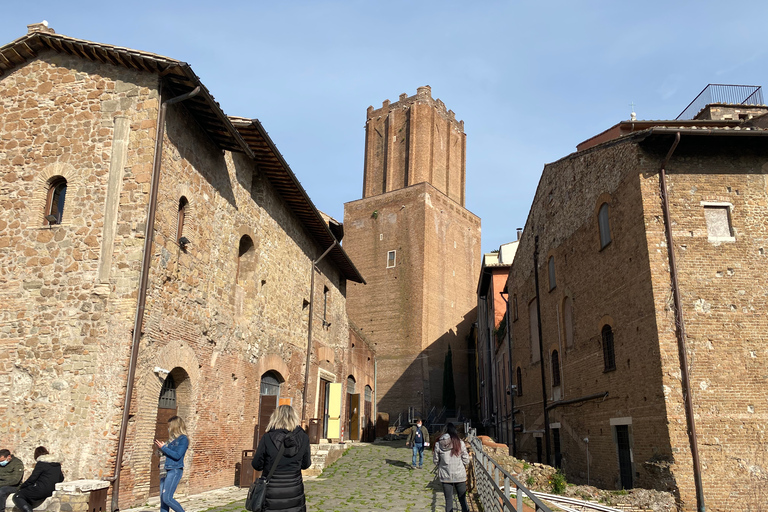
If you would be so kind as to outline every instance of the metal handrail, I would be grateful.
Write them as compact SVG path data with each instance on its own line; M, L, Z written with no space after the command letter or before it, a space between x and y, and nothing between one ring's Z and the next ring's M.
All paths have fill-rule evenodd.
M503 468L492 458L483 451L482 442L477 438L475 429L471 429L466 438L472 448L473 464L477 493L483 508L485 512L523 512L523 497L529 498L534 505L536 511L551 512L550 508L541 501L537 496ZM515 492L515 505L510 501L513 487Z
M692 120L707 104L714 103L723 103L749 105L762 105L763 101L762 90L760 86L716 84L708 84L697 96L683 111L676 119L679 120Z

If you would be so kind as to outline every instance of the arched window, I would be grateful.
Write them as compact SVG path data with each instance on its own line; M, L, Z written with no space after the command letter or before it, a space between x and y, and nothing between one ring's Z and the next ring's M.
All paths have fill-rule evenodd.
M347 379L347 393L350 394L355 394L356 383L355 379L351 374Z
M556 286L555 262L554 257L551 255L548 261L549 285L549 291L553 290Z
M236 280L237 284L243 285L255 274L256 254L253 240L247 235L243 235L240 240L238 254L238 260L236 276Z
M561 382L559 355L558 350L553 350L551 357L552 379L552 386L555 387L560 386Z
M260 390L260 394L263 395L275 396L279 396L280 386L280 380L278 375L274 371L270 371L261 376Z
M563 319L566 343L566 347L572 347L574 342L573 315L573 302L571 297L565 297L563 304Z
M372 388L368 385L365 386L364 395L364 399L367 403L372 401Z
M518 396L523 396L522 377L521 368L517 366L516 373L517 397Z
M62 224L67 184L66 178L59 177L52 180L49 187L46 201L46 205L44 217L44 221L45 225Z
M188 202L187 197L181 196L178 207L178 216L177 229L176 240L179 241L183 236L183 232Z
M601 335L602 339L604 362L604 372L615 370L614 335L611 326L606 324L602 329Z
M609 221L609 207L608 203L603 203L600 208L598 215L599 233L600 237L601 249L608 245L611 241L611 235Z

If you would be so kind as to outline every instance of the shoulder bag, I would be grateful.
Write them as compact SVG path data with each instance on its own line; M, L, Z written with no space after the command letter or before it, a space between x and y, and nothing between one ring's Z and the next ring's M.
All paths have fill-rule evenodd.
M284 441L283 444L279 450L276 458L267 477L261 477L251 484L245 503L245 509L250 512L260 512L263 510L267 486L283 455L285 448Z

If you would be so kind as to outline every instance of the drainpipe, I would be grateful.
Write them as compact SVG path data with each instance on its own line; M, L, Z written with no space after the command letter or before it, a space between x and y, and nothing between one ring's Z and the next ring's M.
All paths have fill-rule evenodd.
M116 459L111 507L112 511L118 511L121 469L126 439L128 423L141 335L145 309L148 283L148 276L151 262L152 248L162 156L165 121L167 106L195 97L202 89L198 86L190 92L162 102L158 115L156 129L156 141L153 159L153 171L151 182L149 205L145 229L145 233L138 299L134 322L131 352L119 439Z
M540 304L539 283L538 273L539 239L537 234L534 239L535 244L533 257L534 261L534 273L536 293L537 324L538 332L540 358L542 390L542 396L544 419L546 464L551 464L550 457L550 437L549 414L549 410L547 406L546 379L545 366L541 320Z
M302 400L302 420L308 426L308 421L306 417L306 413L307 397L311 358L313 323L314 289L315 285L315 276L316 266L334 247L338 245L338 241L334 240L333 244L318 258L312 261L311 281L309 309L308 333L306 362Z
M509 310L510 305L508 299L504 297L505 293L508 295L508 292L501 292L500 295L505 302L506 306L507 337L509 368L509 385L506 386L506 391L509 395L510 406L511 410L508 414L508 422L512 423L511 434L510 436L509 423L507 427L507 434L508 440L511 436L512 446L512 453L509 455L515 456L516 450L514 410L514 394L511 387L512 379L512 346L511 342L512 334L512 325ZM505 409L507 404L505 395Z
M673 144L661 165L660 174L660 184L662 200L662 205L668 248L668 253L670 265L670 275L674 298L676 330L681 370L681 383L685 406L688 434L692 455L694 479L698 512L705 512L705 506L703 489L692 399L690 389L686 343L685 338L685 326L678 277L669 209L666 175L666 167L680 141L681 135L677 131Z

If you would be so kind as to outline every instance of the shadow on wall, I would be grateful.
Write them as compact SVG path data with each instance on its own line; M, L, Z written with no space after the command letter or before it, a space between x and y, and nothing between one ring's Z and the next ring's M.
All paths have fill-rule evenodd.
M426 419L437 417L445 406L443 419L460 413L463 417L471 417L470 400L470 377L474 350L470 340L471 327L476 318L476 307L465 314L455 329L449 330L430 343L426 349L419 351L416 343L411 353L404 351L395 355L377 353L378 371L378 387L384 392L378 398L377 411L389 413L390 425L394 425L400 416L400 424L407 426L409 408L415 409L415 414ZM452 399L450 381L445 374L446 358L452 371L453 381ZM451 406L450 401L455 401L455 405Z

